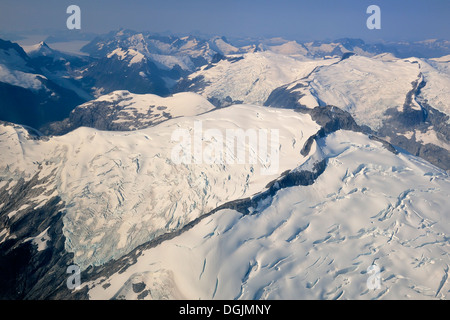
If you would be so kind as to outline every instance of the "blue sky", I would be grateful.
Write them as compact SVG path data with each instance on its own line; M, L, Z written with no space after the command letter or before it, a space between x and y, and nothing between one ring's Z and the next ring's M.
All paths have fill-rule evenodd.
M121 28L126 28L141 31L183 33L188 34L196 31L206 34L213 34L229 36L270 37L276 36L300 40L315 40L334 39L342 37L358 37L368 41L389 40L420 40L434 38L450 39L450 0L317 0L313 1L291 0L159 0L70 0L0 0L0 32L13 32L35 30L47 30L62 31L66 30L67 8L71 3L81 7L82 31L86 32L103 33ZM381 30L367 30L366 21L369 16L366 12L367 7L372 4L378 5L381 9Z

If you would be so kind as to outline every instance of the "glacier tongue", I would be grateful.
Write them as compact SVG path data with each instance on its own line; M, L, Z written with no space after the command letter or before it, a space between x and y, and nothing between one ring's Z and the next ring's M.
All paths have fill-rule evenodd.
M204 219L194 227L175 238L143 252L137 257L137 262L119 273L88 283L90 299L118 298L135 299L140 297L130 287L139 280L146 299L157 299L161 296L194 299L366 299L448 298L449 285L447 279L450 262L448 240L450 229L448 210L450 181L446 173L418 158L402 153L396 155L383 148L380 142L371 140L363 134L345 131L339 131L317 141L317 148L328 160L327 168L312 186L300 186L283 189L273 196L271 205L257 214L247 215L228 209L220 211ZM373 265L379 266L380 286L374 290L369 287L368 281L371 276L368 268ZM158 274L166 275L155 280Z

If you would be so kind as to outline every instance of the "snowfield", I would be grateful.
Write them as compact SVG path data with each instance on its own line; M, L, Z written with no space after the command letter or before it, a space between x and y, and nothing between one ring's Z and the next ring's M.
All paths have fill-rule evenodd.
M15 170L26 171L29 176L36 172L39 164L44 167L43 172L47 172L56 167L56 185L61 197L66 204L66 212L64 218L64 234L66 238L66 250L75 254L75 262L83 269L91 265L101 265L111 259L120 257L140 245L163 233L179 229L187 223L229 201L247 197L263 190L268 183L281 175L284 171L297 167L306 160L299 154L306 140L320 128L310 117L290 110L282 110L246 105L237 105L224 109L220 109L198 115L169 120L153 127L131 132L108 132L82 127L63 136L51 138L47 141L27 140L25 130L2 126L1 144L6 151L1 154L2 165L10 172ZM185 129L192 132L196 121L201 122L204 131L217 130L225 136L227 129L259 130L264 129L279 130L279 163L276 171L268 175L261 175L261 170L266 165L264 159L260 159L256 165L249 161L244 164L212 163L175 164L171 152L180 142L171 138L176 130ZM254 147L247 139L244 147L247 156ZM204 136L203 148L212 142Z
M40 79L47 79L41 75L24 72L17 70L10 70L4 66L0 64L0 82L7 83L14 86L18 86L27 89L31 89L35 91L41 90L46 88Z
M171 117L190 116L196 115L210 111L215 108L209 102L197 94L188 92L175 94L172 96L166 97L162 97L152 94L133 94L127 91L115 91L107 95L102 96L98 98L80 106L80 108L89 108L90 104L104 101L114 103L120 101L118 106L124 108L127 113L136 113L141 115L139 116L146 116L150 106L164 106L159 110L151 110L155 113L158 111L160 117L163 111L171 115Z
M450 261L449 229L450 181L447 174L418 158L405 154L395 155L362 134L344 131L339 131L319 141L316 155L329 159L327 168L312 186L281 189L270 201L271 205L253 215L245 215L233 210L223 210L201 221L198 225L175 238L141 253L136 263L108 278L87 283L91 299L282 299L448 299L449 292L448 273ZM373 265L380 267L380 288L369 290L367 284L371 275L367 269ZM138 283L142 291L135 290Z
M355 55L337 63L319 67L307 77L297 80L286 88L292 92L297 91L302 94L299 103L311 109L320 105L333 105L350 112L358 124L366 125L375 130L379 129L383 122L387 118L386 111L393 108L402 112L408 93L415 90L417 85L423 81L425 85L420 92L420 97L412 96L411 107L416 110L420 110L419 102L424 101L445 114L450 115L450 93L448 89L450 85L450 76L448 70L449 62L434 61L415 58L398 59L391 55L383 54L372 58Z
M264 52L247 53L236 57L237 61L222 60L212 67L208 68L204 67L200 70L191 74L187 79L195 82L196 78L201 77L199 88L193 90L206 98L214 98L224 101L228 96L234 101L239 101L249 104L263 105L272 91L278 87L296 80L305 77L310 73L318 66L331 64L339 60L338 59L316 60L310 60L303 56L289 56L268 51Z
M40 129L46 136L29 127L0 122L0 257L9 263L22 254L22 271L8 270L21 290L0 290L0 296L68 298L73 296L94 299L235 299L239 300L280 299L449 299L450 231L449 125L450 121L450 56L431 59L400 59L389 53L374 55L357 46L354 55L341 43L301 43L275 38L258 46L234 47L224 38L162 37L122 30L83 48L109 65L121 61L119 74L130 72L110 88L90 84L90 90L112 92L85 103L75 101L69 118L51 123ZM0 50L0 81L49 95L53 79L38 75L19 50ZM178 93L164 97L153 94L137 94L123 89L125 78L135 76L141 92L164 80ZM82 268L82 291L68 291L65 285L67 263ZM30 55L51 57L52 51L43 43L25 48ZM162 78L143 67L155 64ZM371 273L374 266L380 273Z

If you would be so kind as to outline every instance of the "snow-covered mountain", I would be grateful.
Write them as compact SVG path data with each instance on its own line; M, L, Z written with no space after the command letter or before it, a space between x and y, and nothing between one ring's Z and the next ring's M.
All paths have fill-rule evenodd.
M198 71L191 74L187 77L179 82L176 91L192 91L202 95L219 107L227 106L233 103L247 103L261 105L265 102L273 90L284 84L289 83L307 76L318 66L331 64L339 60L338 58L334 59L316 60L309 59L303 56L294 56L279 54L269 51L248 53L241 55L235 55L203 67Z
M180 91L180 84L176 84L182 77L181 88L194 79L204 76L199 69L209 69L211 65L224 60L232 62L241 59L243 54L261 51L295 59L320 61L324 58L340 59L344 54L355 53L369 57L388 52L403 58L408 52L399 50L397 46L408 48L407 44L367 44L359 39L340 39L333 41L297 42L280 38L250 40L235 46L224 37L217 36L204 39L193 36L161 36L146 32L139 32L128 30L119 30L97 37L81 49L91 57L69 58L62 53L58 53L43 42L25 48L37 64L46 68L45 76L63 87L73 91L86 100L119 90L127 90L133 93L167 95L175 91ZM438 57L436 53L448 54L450 49L447 42L438 40L414 44L414 48L420 48L413 52L422 57ZM222 105L230 105L231 101L246 101L241 99L233 99L233 95L222 95L215 104ZM290 79L291 81L277 82L278 87L296 79ZM434 54L425 50L426 48L438 50ZM206 78L214 76L208 71ZM240 71L230 70L231 75ZM285 63L278 61L274 61L270 63ZM250 89L246 83L243 88ZM226 78L233 81L238 79Z
M299 42L277 38L230 42L225 37L159 36L150 33L121 30L96 38L83 49L90 57L66 55L43 43L23 48L10 42L0 42L0 121L0 212L0 299L426 299L448 299L449 239L449 216L446 209L450 205L449 56L404 57L391 47L370 45L354 38L325 42ZM82 286L76 290L68 289L68 266L80 267ZM428 48L426 52L446 52L446 41L432 40L408 48ZM373 276L379 276L379 286L372 288ZM378 267L379 273L371 274L371 267ZM39 133L22 124L42 129Z
M421 156L440 167L449 170L450 164L449 152L450 148L449 122L450 78L447 61L412 58L398 59L386 53L372 58L355 55L350 55L338 62L318 67L307 76L285 85L273 91L264 105L275 107L300 108L311 108L324 105L333 105L350 112L360 126L365 126L369 132L374 132L390 141L414 154Z
M83 104L77 107L70 113L69 117L62 121L49 124L41 130L46 134L58 135L67 133L79 127L89 127L101 130L118 131L126 131L143 129L173 118L196 115L210 111L215 107L204 98L197 94L188 92L180 93L165 98L151 94L133 94L127 91L114 91L114 92Z
M82 69L78 69L77 78L85 87L90 88L92 96L99 97L117 90L128 90L134 93L144 94L145 93L153 93L161 95L166 95L170 92L169 87L176 80L169 78L173 73L175 79L179 77L177 70L162 70L153 62L147 58L140 52L131 48L124 49L117 47L103 57L98 57L91 63Z
M39 64L32 58L30 58L20 46L14 43L0 39L0 120L22 124L38 128L44 124L53 121L64 119L75 106L86 100L74 91L63 85L59 80L55 81L53 77L49 77L44 66Z
M28 56L32 58L39 57L49 57L57 59L60 58L64 56L65 55L51 48L43 41L42 41L34 45L24 46L23 47L24 51L26 52Z
M10 127L4 127L2 142L6 146L11 145L11 153L7 152L2 155L2 164L9 173L27 168L25 174L29 177L38 172L50 172L56 167L55 182L59 195L67 205L64 220L67 250L74 253L76 263L81 266L98 265L127 253L135 247L167 231L173 231L228 201L244 198L260 191L271 181L290 168L294 168L306 159L299 153L307 139L318 131L319 127L310 117L290 110L273 110L262 107L236 106L205 113L204 106L197 110L203 114L168 120L143 130L123 133L80 128L64 136L51 138L47 141L27 141L20 138L24 133ZM280 155L276 170L269 175L262 175L259 163L237 164L203 162L188 164L174 164L172 153L179 141L172 139L173 133L183 129L191 131L196 122L200 122L203 130L220 130L225 138L226 130L241 129L268 129L279 130L280 146L273 146ZM183 108L183 95L177 95L172 100L179 109ZM244 149L256 148L247 141ZM43 171L35 163L45 163ZM266 166L265 159L260 157L261 165ZM283 128L282 124L292 124ZM195 109L187 111L192 114ZM219 123L214 119L222 119Z
M80 76L94 83L96 96L109 93L113 91L126 89L135 93L153 93L161 95L167 94L181 77L187 76L198 68L211 62L221 59L226 55L238 53L248 50L252 50L252 48L241 49L233 46L223 37L216 37L206 40L191 36L178 37L174 36L159 36L146 32L142 33L128 30L120 30L97 38L81 49L98 60L81 73ZM117 77L117 81L111 81L111 71ZM105 70L110 70L106 74Z
M367 132L372 132L446 170L450 170L449 99L450 76L448 72L449 61L445 58L424 59L414 58L400 59L388 53L380 54L372 57L359 55L349 51L340 57L325 59L311 59L298 53L296 45L291 51L291 43L284 43L286 51L294 55L275 53L284 51L276 41L272 46L279 49L235 55L203 67L179 82L176 90L197 92L220 108L235 103L247 103L284 108L313 108L317 106L333 105L350 112L359 125L363 126Z
M97 38L83 48L82 50L95 57L103 57L108 55L115 50L119 48L126 50L132 49L140 53L155 64L162 69L170 70L175 68L179 68L183 71L192 71L196 68L212 61L215 55L227 55L241 52L241 50L229 43L225 37L214 37L210 39L203 39L192 36L176 37L178 36L160 36L145 32L137 32L129 30L120 30Z
M448 273L450 260L448 244L449 222L448 211L450 182L448 175L416 157L392 153L360 133L339 131L317 141L316 157L326 159L326 168L311 186L292 186L264 196L256 203L246 202L246 208L251 209L248 215L241 210L223 209L203 219L180 235L157 245L140 248L123 259L119 269L112 267L99 274L99 278L86 284L91 299L248 299L448 299ZM373 265L378 266L380 271L380 287L375 290L367 286L371 273L367 269ZM297 172L310 169L308 164L296 168Z
M51 48L46 42L42 41L37 44L29 46L23 46L24 50L30 58L31 63L39 69L44 76L62 87L74 92L85 101L93 99L93 96L90 89L83 86L84 85L80 82L79 69L83 69L93 60L89 57L64 53Z
M448 214L450 180L447 173L414 156L397 151L387 143L362 133L349 114L334 107L322 107L303 111L247 105L235 105L230 107L203 112L165 121L142 130L123 132L100 131L95 129L79 128L63 136L37 139L20 127L1 125L0 143L4 151L1 156L0 215L0 248L2 262L17 264L2 281L2 296L22 298L123 298L136 299L188 298L247 299L294 298L446 298L448 265ZM267 163L262 158L255 164L245 164L201 161L188 164L174 162L173 151L177 144L172 134L184 129L194 137L199 122L205 132L226 134L230 129L259 130L279 130L279 163L272 175L262 175L261 171ZM83 287L72 293L66 286L66 267L74 263L82 268ZM367 270L373 263L381 268L381 290L371 291L366 288ZM184 100L175 95L172 101L174 110L182 110ZM218 139L204 134L200 141L205 148ZM250 154L253 146L249 139L242 147ZM8 288L23 282L22 290L11 292ZM114 100L121 92L102 98ZM139 95L129 101L138 103Z
M339 57L346 53L351 52L361 55L371 57L379 54L390 53L399 58L419 57L428 59L441 57L450 53L450 41L439 39L432 39L421 41L399 41L367 43L361 39L349 38L345 38L323 41L302 41L277 37L266 39L239 39L241 38L231 39L239 46L254 46L260 50L266 51L267 50L284 54L297 54L306 56L310 58L320 58Z

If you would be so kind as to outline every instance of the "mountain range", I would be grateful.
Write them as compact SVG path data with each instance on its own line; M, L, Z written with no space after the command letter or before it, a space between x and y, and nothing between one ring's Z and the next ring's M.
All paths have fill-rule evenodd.
M232 39L223 37L163 36L121 29L96 38L81 49L88 55L75 55L55 50L45 42L23 47L0 39L0 229L0 299L411 299L448 299L449 233L450 108L450 43L443 40L403 43L368 44L355 38L332 41L300 42L282 39ZM67 286L68 266L80 267L81 286L74 291ZM182 163L174 158L180 132L189 138ZM368 284L370 266L379 267L380 286L373 290ZM227 134L243 132L241 144ZM244 164L238 159L240 151L248 157Z

